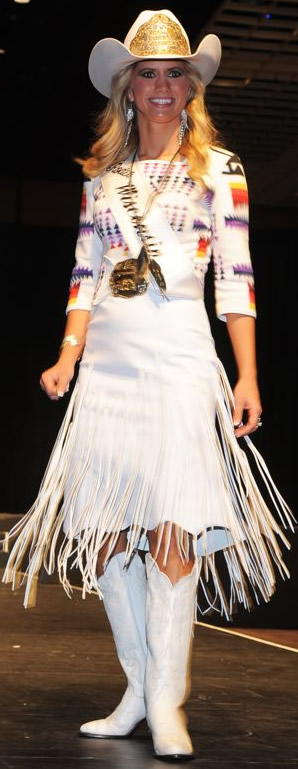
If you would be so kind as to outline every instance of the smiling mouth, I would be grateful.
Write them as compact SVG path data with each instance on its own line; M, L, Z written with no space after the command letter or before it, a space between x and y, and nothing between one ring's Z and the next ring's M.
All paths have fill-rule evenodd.
M173 103L173 99L169 98L151 98L150 101L153 104L159 106L167 106L172 104Z

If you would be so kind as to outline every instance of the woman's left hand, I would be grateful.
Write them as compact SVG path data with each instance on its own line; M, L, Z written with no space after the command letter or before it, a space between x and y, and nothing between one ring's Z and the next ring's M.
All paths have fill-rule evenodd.
M237 438L251 433L257 430L259 426L259 421L262 411L259 389L256 379L250 379L240 378L237 383L234 389L234 393L235 405L233 413L233 425L239 425L239 427L235 428L235 435ZM243 423L244 412L246 412L247 420Z

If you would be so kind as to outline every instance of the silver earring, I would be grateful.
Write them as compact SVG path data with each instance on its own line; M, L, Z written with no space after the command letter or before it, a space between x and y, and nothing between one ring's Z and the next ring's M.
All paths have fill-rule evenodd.
M126 147L128 143L132 127L134 116L134 110L132 106L132 102L130 102L129 106L128 106L126 114L127 126L127 131L125 140L124 145L124 147Z
M179 147L181 147L184 136L186 131L189 128L187 118L187 113L185 109L183 109L180 116L179 137Z

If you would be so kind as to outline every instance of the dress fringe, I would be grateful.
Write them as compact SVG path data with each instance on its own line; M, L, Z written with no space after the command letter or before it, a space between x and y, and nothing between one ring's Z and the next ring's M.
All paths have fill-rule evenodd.
M129 535L125 562L127 566L152 522L152 515L158 498L160 511L170 505L174 510L172 523L168 529L170 543L171 525L175 526L181 558L187 559L189 555L189 537L185 535L180 503L189 498L184 444L176 440L176 453L183 469L178 478L173 465L163 476L161 458L168 453L173 436L165 427L174 423L174 417L183 420L183 399L172 400L170 386L161 384L161 397L157 397L153 388L151 395L149 378L139 377L137 399L133 391L109 401L103 388L94 400L95 407L87 424L82 417L94 370L89 367L81 384L75 386L36 500L28 512L9 533L9 539L16 539L9 556L3 579L4 583L12 583L13 590L25 583L24 607L29 607L35 604L36 580L42 565L50 575L57 568L64 589L71 598L72 588L67 568L79 568L82 574L83 598L93 590L102 598L97 582L96 569L99 548L108 543L107 561L110 556L120 531L129 527ZM221 362L216 359L215 392L217 427L215 432L214 421L204 415L200 417L201 438L205 453L201 450L202 474L208 478L209 467L217 467L218 486L202 490L199 482L192 492L199 510L204 503L215 511L220 507L221 525L216 525L216 512L206 517L199 534L192 531L194 544L200 541L202 566L199 583L198 612L204 614L214 610L230 619L238 602L250 611L255 602L269 601L275 589L274 563L283 579L289 576L277 538L289 549L290 543L268 507L257 485L246 455L235 437L232 419L233 394ZM294 530L292 512L274 484L264 460L250 439L245 437L246 444L282 526ZM223 588L216 564L216 549L222 549L229 579L229 592ZM93 466L99 431L102 445L95 471ZM19 577L23 560L29 550L28 565L21 581ZM125 474L122 468L128 452L131 459ZM224 543L217 546L215 541L219 529ZM63 528L65 536L58 550L58 539ZM155 523L164 525L167 519L161 516ZM128 508L133 508L133 518L128 520ZM159 483L159 497L155 496L157 478ZM201 597L206 601L207 609L201 607ZM84 491L87 477L89 494ZM94 430L94 425L101 425L100 430Z

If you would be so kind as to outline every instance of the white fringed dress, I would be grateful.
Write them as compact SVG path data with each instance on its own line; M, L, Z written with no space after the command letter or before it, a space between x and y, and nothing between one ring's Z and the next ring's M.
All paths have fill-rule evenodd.
M72 276L68 311L79 309L91 310L91 318L76 384L35 504L11 534L18 537L9 557L4 580L15 582L25 552L30 546L25 605L31 605L32 581L43 563L51 573L57 562L60 578L67 592L71 592L67 566L77 565L82 571L83 593L99 590L96 578L97 553L109 534L111 546L122 529L128 529L127 565L135 549L147 546L146 532L169 520L174 525L182 557L185 552L184 531L192 533L198 556L203 558L199 590L209 606L214 606L228 617L238 601L248 609L253 601L269 600L275 588L274 562L282 575L288 574L278 542L290 546L281 528L292 525L291 513L278 492L261 457L250 440L245 439L268 490L273 506L270 511L260 492L245 454L234 435L231 413L233 397L222 365L217 357L204 303L204 277L213 253L217 315L224 320L227 312L255 316L252 270L248 246L248 206L246 182L240 159L225 150L211 149L207 193L187 175L187 161L172 163L165 187L152 206L161 211L177 242L177 254L165 232L160 264L167 283L167 299L151 284L146 294L128 299L112 296L108 278L116 262L136 255L121 224L117 195L107 196L104 176L85 183L75 265ZM156 189L169 164L154 160L137 162L137 172L145 190ZM216 551L223 551L230 587L225 592L216 565ZM110 170L125 184L130 160ZM57 549L57 539L63 530L64 538ZM271 514L279 514L281 526Z

